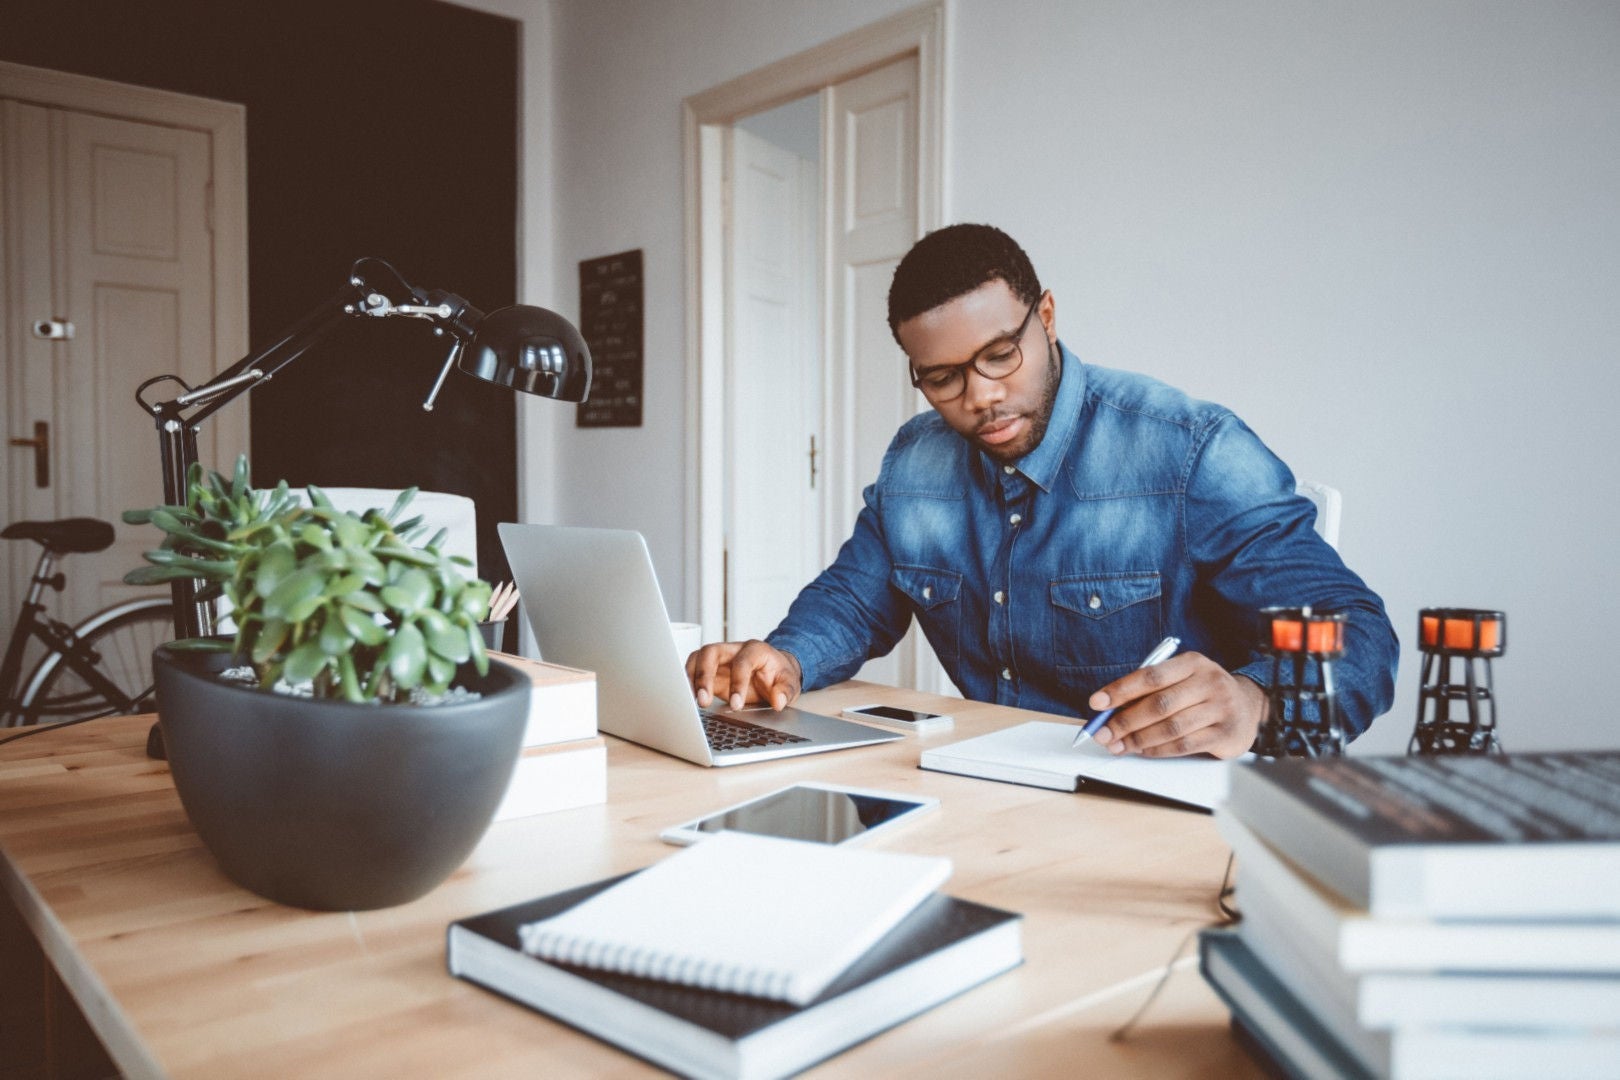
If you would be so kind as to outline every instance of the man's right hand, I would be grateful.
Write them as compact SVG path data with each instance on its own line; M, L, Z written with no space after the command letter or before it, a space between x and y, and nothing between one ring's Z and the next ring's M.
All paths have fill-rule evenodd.
M717 700L739 709L750 703L767 702L775 710L781 710L800 694L802 674L796 657L756 639L743 642L724 642L705 645L688 657L685 665L698 706L708 707Z

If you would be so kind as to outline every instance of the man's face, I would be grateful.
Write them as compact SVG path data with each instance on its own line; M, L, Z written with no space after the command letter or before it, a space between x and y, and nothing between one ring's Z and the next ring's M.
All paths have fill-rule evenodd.
M1011 463L1034 449L1042 439L1051 416L1059 382L1061 359L1055 348L1055 304L1050 292L1044 293L1020 335L1019 328L1029 310L1005 282L997 278L972 291L898 324L898 337L916 375L927 376L930 370L964 363L977 356L1001 355L1015 341L1024 359L1018 369L1001 379L988 378L972 366L963 369L965 384L960 395L947 401L929 400L950 427L995 460Z

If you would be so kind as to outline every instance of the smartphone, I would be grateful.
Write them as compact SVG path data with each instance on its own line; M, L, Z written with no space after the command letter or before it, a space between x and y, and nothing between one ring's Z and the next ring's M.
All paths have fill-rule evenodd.
M885 705L870 704L844 708L841 715L846 718L870 723L893 729L911 732L924 732L950 726L954 721L952 716Z
M839 845L863 843L939 806L937 797L897 793L822 783L801 782L663 830L659 838L671 844L688 845L725 830Z

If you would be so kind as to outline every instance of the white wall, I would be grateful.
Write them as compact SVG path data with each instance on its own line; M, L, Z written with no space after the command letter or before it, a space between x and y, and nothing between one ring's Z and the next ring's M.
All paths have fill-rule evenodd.
M1514 749L1620 744L1600 679L1611 655L1606 610L1620 601L1620 573L1612 556L1619 440L1612 420L1620 308L1620 11L1617 3L1055 4L963 2L953 29L954 217L994 220L1021 237L1058 297L1062 335L1088 360L1150 372L1237 409L1298 472L1345 491L1344 556L1383 594L1405 647L1395 710L1364 742L1379 749L1400 750L1415 716L1419 658L1412 644L1417 609L1425 605L1496 606L1508 613L1509 651L1496 666L1505 744ZM1022 78L997 79L987 58L1013 55Z
M1497 606L1509 613L1509 650L1495 670L1509 749L1620 745L1606 697L1608 607L1620 603L1620 571L1610 554L1620 437L1611 418L1620 302L1620 3L1397 1L1324 5L1248 0L1214 3L1048 0L956 0L948 37L950 219L994 221L1021 239L1056 295L1063 339L1090 361L1146 371L1236 408L1300 474L1345 491L1344 555L1387 600L1405 649L1395 710L1360 745L1401 750L1415 715L1417 656L1410 639L1422 605ZM551 509L559 521L637 527L648 534L667 598L682 597L684 438L680 99L904 7L904 3L551 0L555 136L548 168L555 197L551 307L574 314L576 260L638 246L646 251L647 424L640 430L575 431L568 415L551 448L530 437L530 464L556 479Z
M554 431L555 520L569 524L637 528L646 535L672 617L691 620L697 613L685 611L684 514L689 463L685 459L684 191L680 104L687 97L909 6L899 0L816 0L804 3L762 3L757 0L688 0L679 4L634 0L552 0L552 83L557 93L551 170L556 198L554 245L558 311L578 313L577 261L632 248L644 251L644 423L641 428L575 429L571 415L558 421Z

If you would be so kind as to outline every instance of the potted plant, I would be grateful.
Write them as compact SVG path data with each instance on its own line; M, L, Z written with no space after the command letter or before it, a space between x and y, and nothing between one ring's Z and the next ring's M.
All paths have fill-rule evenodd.
M390 510L338 511L317 487L308 488L310 505L302 505L283 482L270 491L252 489L244 457L230 479L193 466L184 505L125 512L125 522L155 524L166 536L124 580L146 585L186 577L201 579L200 599L226 598L237 628L234 637L172 642L154 654L159 723L174 781L187 815L226 874L243 886L278 902L319 909L352 910L400 904L432 889L463 861L484 833L511 779L528 713L529 686L524 675L487 657L477 624L487 609L491 588L465 572L466 560L441 553L442 532L418 547L420 519L400 520L416 490L405 491Z

